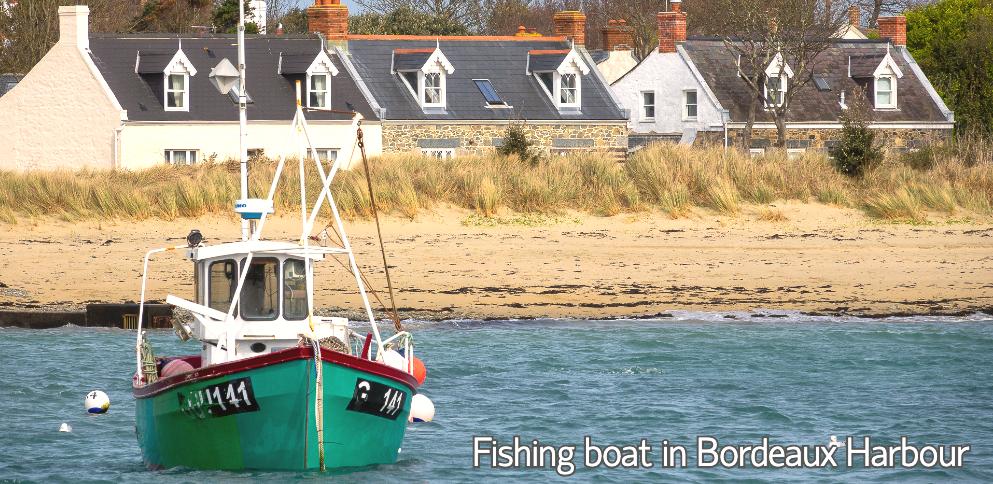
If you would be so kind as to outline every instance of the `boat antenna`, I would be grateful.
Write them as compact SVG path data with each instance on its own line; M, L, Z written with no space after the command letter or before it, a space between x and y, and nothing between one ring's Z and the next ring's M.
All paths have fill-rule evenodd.
M241 200L248 199L248 193L247 114L246 72L245 39L245 22L244 1L239 0L239 22L237 30L239 85L238 92L239 118L239 132L240 182ZM249 220L241 218L242 240L247 241L249 237Z
M360 126L356 131L357 142L363 161L368 189L370 197L370 203L376 226L378 242L380 247L383 264L391 305L391 317L397 332L404 331L397 309L387 259L385 252L376 203L372 184L370 168L365 149L363 132Z

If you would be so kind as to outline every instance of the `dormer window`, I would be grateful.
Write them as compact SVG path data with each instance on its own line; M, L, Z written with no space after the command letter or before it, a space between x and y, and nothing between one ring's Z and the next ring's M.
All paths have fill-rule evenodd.
M331 79L338 74L338 70L324 49L320 47L316 55L311 53L299 54L280 53L278 73L284 76L290 76L292 81L302 75L306 76L305 84L307 91L305 95L308 108L319 109L326 109L331 107Z
M790 66L785 61L781 53L777 53L765 71L764 96L766 108L779 107L785 103L788 88L789 80L794 74Z
M165 106L166 110L181 111L188 111L188 99L189 95L188 86L188 74L171 74L167 76L166 85L166 101Z
M575 50L567 49L565 50L533 50L528 53L528 69L539 83L540 87L559 110L566 111L577 111L581 108L582 92L582 76L590 73L589 68Z
M886 75L876 78L875 83L875 106L877 109L884 108L896 108L896 102L895 81L893 76Z
M187 57L181 47L175 52L149 51L138 51L135 67L135 72L142 76L149 76L151 82L158 82L156 78L161 75L163 107L165 111L189 111L190 87L190 78L196 75L196 69Z
M874 109L898 109L898 98L897 94L898 80L903 77L902 71L887 49L885 53L881 51L877 53L850 56L848 60L849 77L859 80L863 85L871 86Z
M437 109L445 109L447 105L447 77L454 72L454 68L438 47L431 49L396 49L393 53L392 71L397 75L421 108L426 110Z
M308 107L315 108L323 108L328 107L328 74L314 74L309 77L309 85L308 90L309 92Z

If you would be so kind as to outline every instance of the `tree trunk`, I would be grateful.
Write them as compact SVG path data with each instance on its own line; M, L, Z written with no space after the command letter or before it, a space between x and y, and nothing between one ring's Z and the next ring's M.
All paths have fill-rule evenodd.
M776 147L780 149L784 149L786 145L786 135L787 133L785 117L785 113L781 113L779 110L774 111L774 116L777 132L777 136Z
M883 0L873 0L873 7L871 12L871 16L869 20L869 26L876 25L881 12L881 9L883 4Z

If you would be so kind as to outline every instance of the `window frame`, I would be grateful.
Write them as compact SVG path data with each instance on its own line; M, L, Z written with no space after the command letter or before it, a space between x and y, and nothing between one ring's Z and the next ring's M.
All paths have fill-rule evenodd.
M165 163L172 166L191 166L197 164L199 161L199 149L165 149L164 152ZM178 165L175 160L175 153L184 152L186 156L186 160L182 165Z
M340 152L340 148L315 148L316 153L319 161L326 163L333 164L337 159L337 157ZM333 158L329 156L332 152L334 154Z
M187 72L177 71L175 72L165 72L163 77L164 79L164 101L163 105L165 111L174 112L189 112L189 82L190 74ZM170 93L183 92L182 100L183 105L179 107L170 107ZM170 79L174 76L181 76L183 80L183 88L180 90L170 88Z
M579 73L570 72L570 73L561 74L557 73L558 82L556 83L558 104L561 107L580 107L581 103L581 77ZM574 91L574 102L567 102L562 98L567 91ZM570 87L566 87L566 79L570 78L574 80L574 85Z
M316 72L307 74L307 108L324 109L328 109L330 106L330 77L333 75L329 72ZM313 79L317 77L323 77L325 84L323 90L318 90L313 87ZM317 106L313 104L313 96L318 93L323 96L324 106Z
M233 300L237 287L237 281L240 276L238 259L230 258L212 260L206 267L206 282L204 285L204 305L216 310L227 313ZM214 307L211 297L214 285L211 278L213 267L220 263L231 263L233 266L233 277L229 280L233 283L230 288L226 307L222 308Z
M875 77L873 84L873 93L874 109L897 109L897 87L896 76L891 74L883 74ZM889 79L890 88L888 92L890 96L890 102L886 104L881 104L879 101L879 81L883 79Z
M279 266L280 267L278 279L278 284L280 288L280 310L278 314L286 321L301 321L306 320L308 316L307 311L305 311L303 315L298 318L292 317L287 313L286 295L285 291L287 287L286 280L286 270L290 262L298 262L302 264L304 272L303 276L304 280L304 306L306 310L308 283L312 280L308 277L306 260L294 258L281 259Z
M699 114L699 93L697 89L685 89L683 92L683 96L682 119L685 121L697 121ZM694 97L694 101L691 105L688 98L690 93L692 93ZM694 114L690 116L689 109L692 104L693 108Z
M273 257L254 257L251 261L252 265L259 263L263 263L275 261L276 265L276 272L275 276L276 282L276 291L275 306L272 317L250 317L245 314L245 303L244 292L248 287L248 278L246 274L245 284L241 288L242 294L239 298L239 302L237 310L242 319L246 321L274 321L280 319L282 315L282 264L279 258ZM247 259L243 258L239 263L239 267L244 270L243 266L247 263ZM251 266L249 266L249 271L251 270Z
M764 93L764 101L766 109L777 107L781 107L785 101L786 94L788 87L789 76L784 74L782 75L766 75L763 85ZM779 97L775 103L771 102L769 95L769 81L776 78L779 82L779 87L774 92L779 92Z
M653 90L644 90L640 92L640 122L654 122L656 117L657 107L657 93ZM649 93L652 97L651 105L646 102L646 97ZM648 113L648 109L650 105L652 112L651 116Z

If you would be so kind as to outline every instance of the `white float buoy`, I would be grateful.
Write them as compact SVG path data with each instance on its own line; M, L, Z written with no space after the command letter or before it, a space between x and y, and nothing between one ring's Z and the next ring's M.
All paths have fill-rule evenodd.
M431 422L435 415L435 408L433 402L426 396L422 394L415 394L411 401L410 420L412 422Z
M94 390L87 394L84 401L84 406L87 412L93 414L101 414L107 412L110 406L110 400L105 392L98 390Z
M65 422L61 424L59 428L59 432L65 432L67 433L72 432L72 428L69 424Z
M382 357L382 362L388 366L407 372L407 361L405 357L395 350L388 350L380 354Z

